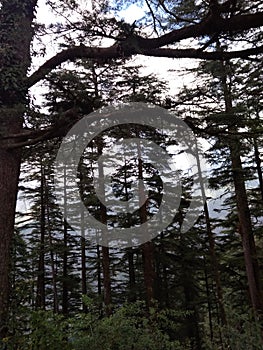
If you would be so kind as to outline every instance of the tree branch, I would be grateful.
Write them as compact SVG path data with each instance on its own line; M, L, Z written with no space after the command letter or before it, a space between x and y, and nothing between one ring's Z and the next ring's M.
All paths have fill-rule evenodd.
M65 136L72 126L82 117L75 108L71 108L63 113L55 123L51 126L38 130L25 131L17 134L11 134L4 136L0 137L0 148L7 149L14 149L36 144L40 142L46 141L57 137L61 137ZM17 141L10 143L7 141L12 139ZM4 140L7 140L6 144L4 144Z
M249 29L263 26L263 12L257 12L259 13L244 15L238 15L231 18L224 19L224 18L213 16L207 18L197 24L188 26L177 30L174 30L157 38L147 38L137 37L138 43L141 48L149 49L153 49L172 44L179 42L185 39L201 37L207 35L212 35L216 33L222 33L240 31L244 31Z
M77 59L83 58L104 59L111 59L120 57L120 55L117 44L107 48L101 48L87 47L83 45L75 46L62 51L54 56L43 64L41 67L28 78L28 88L34 85L45 77L49 73L54 69L64 62L69 60L73 61Z
M259 46L259 47L243 50L226 52L222 52L218 51L210 52L201 51L198 49L187 49L183 50L177 49L166 49L164 48L152 50L142 50L143 55L148 56L156 57L179 58L192 58L196 59L215 60L226 60L236 58L242 58L246 59L250 57L248 56L262 54L263 52L263 46Z
M245 58L251 55L255 55L262 52L262 47L240 51L220 53L221 52L209 52L199 51L192 49L181 50L165 49L161 49L161 47L179 42L184 39L201 37L207 35L226 32L242 31L263 26L263 11L258 13L246 15L240 15L227 19L210 16L210 17L197 24L188 26L181 29L175 30L169 33L156 38L144 38L134 34L108 48L87 47L83 45L73 47L62 51L50 59L45 63L34 73L28 79L28 87L32 86L42 79L53 69L60 65L60 64L69 60L73 61L80 58L107 59L111 59L123 57L128 57L137 54L141 54L149 56L162 57L212 59L227 59L240 57Z

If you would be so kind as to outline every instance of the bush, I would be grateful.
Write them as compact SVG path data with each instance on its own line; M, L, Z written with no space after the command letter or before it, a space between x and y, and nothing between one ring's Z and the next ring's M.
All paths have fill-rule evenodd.
M152 309L150 315L146 315L143 303L137 303L126 305L117 310L113 315L95 321L90 315L82 316L77 325L74 327L72 339L73 346L75 350L136 350L168 350L187 349L181 348L178 342L170 340L168 335L160 328L160 324L158 319L161 313L163 319L167 318L163 312L158 313L155 309ZM83 328L78 328L80 324Z
M22 331L18 331L19 327L13 330L13 335L2 340L2 345L0 342L0 349L11 350L63 350L70 350L72 349L68 341L67 335L68 329L68 325L65 319L61 315L55 314L50 311L34 311L29 314L24 316L28 318L27 324L27 328Z

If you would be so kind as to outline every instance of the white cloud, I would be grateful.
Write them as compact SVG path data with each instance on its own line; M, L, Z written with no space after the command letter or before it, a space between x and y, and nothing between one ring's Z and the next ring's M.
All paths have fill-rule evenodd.
M126 22L132 24L133 22L138 20L142 18L145 14L145 9L144 7L140 7L135 4L131 4L127 9L120 11L119 16L122 19Z

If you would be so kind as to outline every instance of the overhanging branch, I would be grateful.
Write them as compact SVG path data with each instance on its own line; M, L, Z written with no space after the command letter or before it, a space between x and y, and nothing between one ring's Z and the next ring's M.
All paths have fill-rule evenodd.
M234 32L245 31L252 28L257 28L263 25L263 11L258 13L245 15L239 15L226 19L219 17L209 16L198 24L187 26L181 29L171 31L171 32L157 38L144 38L134 34L108 48L88 47L82 45L73 47L62 51L50 59L45 63L34 73L28 79L28 87L32 86L42 79L53 69L59 66L60 64L69 60L73 61L80 58L101 59L111 59L125 57L129 57L133 55L140 54L158 57L191 58L208 59L214 60L221 59L227 59L240 57L245 58L251 55L262 53L262 47L252 49L230 52L207 52L199 50L189 49L184 50L178 49L162 48L163 46L170 45L177 43L184 39L201 37L207 35L211 35L228 32Z
M209 52L201 51L197 49L187 49L183 50L177 49L167 49L163 48L151 50L144 50L143 53L146 56L158 57L177 58L192 58L196 59L215 60L224 60L236 58L247 58L250 56L261 54L263 53L263 45L258 47L244 50L225 52L216 51L214 52Z

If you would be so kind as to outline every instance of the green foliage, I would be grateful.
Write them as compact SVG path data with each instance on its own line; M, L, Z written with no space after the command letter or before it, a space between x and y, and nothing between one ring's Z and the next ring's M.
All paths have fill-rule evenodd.
M222 343L223 349L240 350L262 350L262 325L259 321L255 319L251 310L247 310L247 312L242 311L234 309L230 304L225 305L225 309L227 316L228 321L227 325L223 326L216 330L221 336L221 340L215 338L213 342L209 341L206 344L206 350L217 350L219 347L219 343L223 342Z
M82 317L77 327L81 324L85 329L75 328L73 339L74 349L79 350L89 349L92 350L133 350L131 349L144 350L150 349L153 350L171 350L188 349L185 347L182 348L179 342L171 340L168 334L162 328L163 325L169 324L169 314L164 311L159 311L155 308L151 308L148 316L145 310L145 305L139 302L132 304L126 305L118 309L112 316L94 321L90 314Z
M138 302L124 305L115 311L110 317L101 318L94 302L90 298L84 299L88 309L88 314L78 314L71 318L67 319L60 315L47 311L35 311L24 317L28 317L27 328L30 331L17 332L13 335L2 340L2 344L0 344L0 349L13 350L71 350L130 350L134 349L139 350L185 350L190 349L187 342L181 343L177 340L172 340L168 334L167 330L173 328L177 329L177 325L172 319L177 317L182 317L182 314L174 311L166 310L160 311L155 307L150 308L147 312L144 302Z
M7 337L2 340L2 345L0 342L0 349L13 350L57 350L61 349L66 350L72 349L68 342L67 335L68 323L61 315L55 314L49 311L34 311L27 315L26 314L23 316L28 318L27 325L27 330L20 331L14 330L15 333L10 337Z

